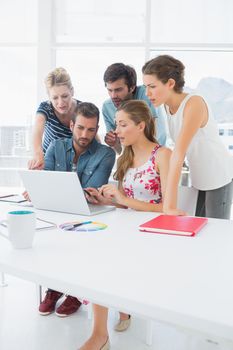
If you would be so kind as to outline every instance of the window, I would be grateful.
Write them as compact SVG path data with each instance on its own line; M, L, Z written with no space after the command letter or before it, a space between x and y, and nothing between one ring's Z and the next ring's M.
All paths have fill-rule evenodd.
M144 56L144 50L140 48L127 48L121 47L113 48L93 47L77 48L79 47L71 49L58 49L56 59L58 66L62 66L66 68L70 74L74 85L75 95L77 99L84 101L89 101L95 103L101 111L102 104L109 97L103 81L104 72L109 65L116 62L121 62L132 65L136 69L138 76L138 84L142 83L141 70L141 62L143 62ZM100 134L105 134L105 128L103 118L100 118Z
M38 15L37 6L37 0L1 0L0 5L0 43L15 43L19 44L24 43L31 44L35 43L37 36L37 13Z
M233 26L232 19L233 3L229 0L216 1L210 0L201 1L203 0L179 0L175 1L171 0L165 0L161 1L157 0L153 0L151 3L151 39L152 43L158 43L168 47L169 45L180 44L192 46L196 44L206 45L213 44L228 44L232 45L232 40Z
M219 134L220 136L224 135L224 129L219 129Z
M110 45L113 43L136 43L145 41L145 1L126 0L120 0L116 1L112 0L103 0L99 1L91 0L80 1L72 0L61 0L55 2L56 6L56 43L62 43L105 43Z
M103 82L104 71L111 63L120 62L130 64L136 69L138 76L138 84L142 83L141 68L146 60L159 54L168 53L182 60L186 67L186 88L193 89L197 88L211 100L220 129L221 136L230 150L233 126L233 99L232 95L233 77L232 65L233 59L233 24L232 20L233 2L229 0L205 0L179 0L175 2L171 0L117 0L97 0L1 0L0 9L0 49L1 83L0 91L2 103L0 118L0 168L5 170L0 172L0 186L19 183L18 178L13 176L13 167L26 166L27 160L31 153L31 127L37 107L40 101L47 98L43 81L48 72L57 66L63 66L70 73L75 89L75 96L80 100L94 102L101 110L102 102L109 97ZM106 133L102 117L100 123L100 133Z
M27 125L32 123L32 115L35 109L36 99L36 79L37 75L36 70L36 48L32 47L12 47L6 48L0 47L1 84L0 89L1 100L4 102L0 116L0 125Z
M177 49L157 50L151 50L150 54L150 58L163 54L168 54L173 56L177 58L183 62L185 66L185 78L186 86L195 89L203 78L209 77L213 77L226 80L229 83L233 85L233 72L231 68L233 60L233 51L217 51L212 49L208 51L204 50L185 49L181 47L182 48Z
M15 186L19 185L19 178L15 169L19 167L26 166L28 158L31 154L31 132L32 118L35 109L37 90L36 91L37 68L37 0L8 0L6 1L1 1L0 9L0 55L1 77L0 93L1 97L0 132L0 186Z
M212 108L216 121L222 125L219 133L228 149L230 138L226 136L233 127L233 74L231 69L233 58L233 26L231 15L233 8L233 3L228 0L223 0L222 2L209 0L203 1L199 0L195 1L178 0L176 3L172 0L165 0L162 2L155 0L151 2L151 10L150 57L151 58L161 54L169 54L181 60L184 64L186 68L185 76L186 90L195 90L205 96Z

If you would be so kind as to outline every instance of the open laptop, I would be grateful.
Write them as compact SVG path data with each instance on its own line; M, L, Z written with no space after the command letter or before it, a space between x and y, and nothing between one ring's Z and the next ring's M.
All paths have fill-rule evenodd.
M34 208L81 215L94 215L106 212L116 208L112 206L93 205L88 203L85 196L76 172L45 171L41 170L18 170L25 188L29 194L31 200Z

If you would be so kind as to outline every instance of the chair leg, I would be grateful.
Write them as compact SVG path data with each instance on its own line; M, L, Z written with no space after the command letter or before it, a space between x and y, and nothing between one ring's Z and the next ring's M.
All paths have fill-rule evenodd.
M149 320L145 321L147 322L146 331L146 344L149 346L151 346L153 341L153 321Z
M2 271L0 274L1 275L0 280L0 287L6 287L8 285L5 281L5 275Z

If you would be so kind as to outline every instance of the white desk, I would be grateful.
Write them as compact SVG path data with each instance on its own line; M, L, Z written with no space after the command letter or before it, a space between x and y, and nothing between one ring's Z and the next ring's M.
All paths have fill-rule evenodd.
M194 238L144 233L138 232L138 225L152 218L155 214L119 209L115 211L96 216L96 220L108 224L108 228L102 231L85 233L66 232L58 230L37 231L33 249L21 250L13 250L10 245L5 239L0 237L0 271L5 272L72 295L76 295L97 303L138 314L153 319L162 321L201 332L228 340L233 341L233 222L229 221L210 219L208 225ZM76 219L77 216L58 213L39 211L38 216L59 223ZM0 219L4 217L4 213L13 208L0 202ZM87 217L77 217L83 220Z

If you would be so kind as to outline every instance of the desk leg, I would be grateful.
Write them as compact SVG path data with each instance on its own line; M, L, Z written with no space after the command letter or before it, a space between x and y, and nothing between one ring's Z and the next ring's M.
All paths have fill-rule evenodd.
M42 286L37 284L36 285L37 298L38 304L39 306L42 301Z
M0 287L6 287L7 285L7 283L5 281L5 275L2 271L0 274L1 274L0 285Z
M149 346L151 346L153 341L153 321L149 320L145 321L147 322L146 329L146 344Z

